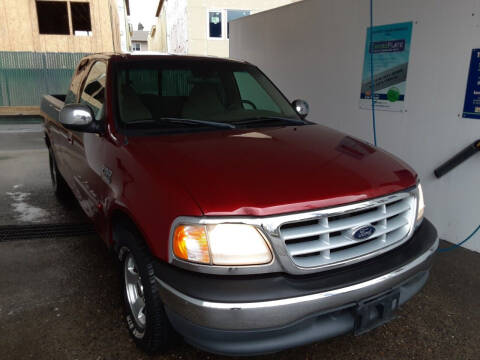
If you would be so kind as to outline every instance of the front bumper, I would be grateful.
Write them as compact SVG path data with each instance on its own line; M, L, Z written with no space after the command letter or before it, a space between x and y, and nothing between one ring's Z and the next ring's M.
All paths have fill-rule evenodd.
M187 341L200 348L216 353L250 355L277 351L336 336L353 330L355 323L355 308L360 301L387 293L397 288L400 292L399 304L403 304L420 290L427 280L432 257L438 246L437 232L429 221L425 219L410 240L399 248L363 263L359 263L348 268L338 269L312 276L295 277L284 275L232 277L209 276L190 273L183 270L163 269L156 273L165 275L157 278L167 314L173 326Z

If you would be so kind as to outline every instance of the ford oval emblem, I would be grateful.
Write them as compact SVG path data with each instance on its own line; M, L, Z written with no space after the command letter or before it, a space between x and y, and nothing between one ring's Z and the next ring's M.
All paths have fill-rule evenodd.
M374 234L376 230L374 226L370 225L366 225L364 226L363 226L354 230L352 236L353 234L353 238L357 240L363 240L368 238Z

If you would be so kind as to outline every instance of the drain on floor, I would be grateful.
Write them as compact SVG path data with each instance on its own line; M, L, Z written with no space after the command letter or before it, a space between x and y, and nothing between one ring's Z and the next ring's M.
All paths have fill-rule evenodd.
M32 239L56 238L65 237L81 236L93 234L95 233L95 229L93 225L89 223L79 223L75 224L43 224L21 225L12 225L0 226L0 242L5 241Z

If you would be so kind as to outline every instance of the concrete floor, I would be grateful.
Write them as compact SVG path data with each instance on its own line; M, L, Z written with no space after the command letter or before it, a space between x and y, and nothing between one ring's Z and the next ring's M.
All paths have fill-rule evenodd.
M1 360L14 359L151 359L138 350L130 339L124 323L118 270L114 261L97 236L71 238L24 240L0 243L0 356ZM388 324L359 337L349 335L259 358L269 359L480 359L480 254L463 249L457 249L437 256L429 282L421 293L400 309L397 318ZM30 193L26 202L49 213L46 218L35 219L39 222L81 222L85 219L77 207L65 208L57 202L49 186L47 158L39 132L8 133L0 126L0 223L24 223L14 209L15 202L5 192L11 192L14 185L22 185L25 192ZM224 358L197 350L184 343L167 353L152 359L220 359Z
M61 223L82 222L86 221L84 215L76 204L60 204L53 194L49 172L48 155L43 136L43 129L41 124L7 124L0 122L0 225L43 223Z

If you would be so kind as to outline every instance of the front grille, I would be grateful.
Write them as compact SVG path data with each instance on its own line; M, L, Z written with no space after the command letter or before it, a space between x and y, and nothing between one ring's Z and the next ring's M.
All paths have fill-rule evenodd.
M317 267L341 262L369 254L403 241L412 230L416 209L416 200L413 194L405 193L396 196L392 196L373 202L365 202L365 206L357 206L354 210L340 213L332 212L312 219L311 217L286 223L280 226L280 234L285 244L288 253L297 266L305 268ZM375 231L371 236L360 240L353 236L355 230L368 225L374 226Z

